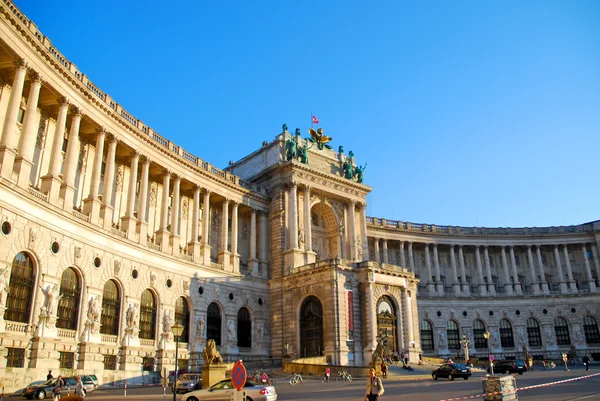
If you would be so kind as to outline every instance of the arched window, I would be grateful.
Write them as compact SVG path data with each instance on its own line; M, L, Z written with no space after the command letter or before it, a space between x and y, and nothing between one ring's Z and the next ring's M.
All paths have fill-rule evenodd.
M207 313L207 339L214 339L216 345L219 346L221 345L221 321L222 321L220 308L217 304L213 302L208 306Z
M476 349L487 349L487 342L484 336L485 331L486 331L484 323L480 319L476 319L473 323L473 327L474 345Z
M147 289L142 292L141 299L139 328L140 326L139 338L152 340L155 339L156 317L156 303L154 295L150 290Z
M29 323L33 289L35 280L32 260L27 253L20 252L13 258L10 280L6 302L6 308L4 316L5 320L25 323Z
M457 323L453 320L449 320L447 326L447 333L448 349L456 350L460 349L460 336L459 329Z
M77 327L79 308L80 298L80 285L78 276L73 268L67 268L62 275L60 287L60 293L57 312L57 321L56 326L60 328L75 330Z
M252 346L252 339L251 322L249 310L244 307L238 311L237 324L237 343L238 347L248 347L248 348Z
M300 312L300 351L302 357L321 356L324 349L323 326L323 309L320 300L312 294L303 301Z
M533 318L529 318L526 324L527 328L528 344L531 347L538 347L542 346L542 341L540 328L537 320Z
M588 344L596 344L600 343L600 334L597 321L593 316L588 315L584 319L584 332L587 345Z
M180 342L189 342L189 336L190 332L189 327L190 316L188 303L184 297L179 297L176 302L175 317L175 323L181 324L184 328L184 329L180 338Z
M422 319L420 322L420 328L421 346L422 350L426 351L430 351L434 350L434 345L433 332L431 324L429 321Z
M556 341L557 345L570 345L570 339L568 323L565 319L561 317L556 317L554 325Z
M119 288L115 282L116 281L110 280L105 283L103 292L102 303L101 325L100 330L101 334L116 335L120 334L119 333L120 313L121 299Z
M514 348L514 340L512 326L510 322L506 319L502 319L500 322L500 334L501 346L504 348Z

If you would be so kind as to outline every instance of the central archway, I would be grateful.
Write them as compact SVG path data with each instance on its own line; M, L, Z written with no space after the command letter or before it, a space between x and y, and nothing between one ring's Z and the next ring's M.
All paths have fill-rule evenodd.
M396 351L397 337L396 309L392 300L387 296L383 296L378 300L377 309L377 322L378 340L382 343L386 357Z
M321 303L317 297L313 296L310 296L303 302L300 313L300 347L301 357L321 356L323 349L324 351L323 328L323 316Z
M311 216L312 250L318 255L318 259L326 259L342 255L340 244L340 221L331 207L326 203L320 202L311 207Z

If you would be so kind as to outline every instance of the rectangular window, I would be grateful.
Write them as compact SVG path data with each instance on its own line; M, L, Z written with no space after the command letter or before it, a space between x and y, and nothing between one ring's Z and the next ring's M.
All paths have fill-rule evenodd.
M427 329L422 329L420 330L421 340L421 346L422 350L426 351L430 351L434 350L433 336L433 332L431 330Z
M143 360L143 370L146 371L154 371L154 358L152 357L144 357Z
M59 352L59 368L64 369L73 369L74 367L74 353L72 352Z
M117 370L117 356L115 355L104 355L104 370Z
M542 346L542 342L541 335L539 327L535 326L531 326L533 327L527 327L528 343L529 346L534 347L538 347Z
M448 349L455 350L461 349L460 348L460 341L459 330L455 329L447 329L447 331Z
M7 367L23 368L25 359L25 349L17 348L7 348Z

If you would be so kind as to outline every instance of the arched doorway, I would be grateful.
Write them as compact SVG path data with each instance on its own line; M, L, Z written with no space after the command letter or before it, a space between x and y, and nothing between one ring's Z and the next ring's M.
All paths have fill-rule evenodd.
M319 356L321 355L324 349L323 330L323 321L322 306L320 300L315 296L310 296L303 302L300 313L300 351L302 357Z
M339 244L341 243L340 234L340 222L330 206L322 202L314 205L311 210L311 223L312 249L317 255L317 259L323 259L332 258L338 256L342 257L341 248Z
M379 299L377 306L377 338L383 345L386 357L396 351L397 337L396 311L393 303L390 297L384 296Z
M221 345L221 323L222 325L221 311L217 303L213 302L208 306L207 313L207 339L214 339L216 345L219 346Z

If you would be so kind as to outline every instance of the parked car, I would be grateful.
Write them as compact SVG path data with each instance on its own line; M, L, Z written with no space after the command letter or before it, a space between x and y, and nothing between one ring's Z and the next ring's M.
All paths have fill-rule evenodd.
M518 360L506 360L494 361L494 373L500 374L507 373L511 374L516 373L521 375L528 370L526 363L520 359ZM488 367L488 373L490 373L490 369Z
M432 371L432 376L433 380L437 380L438 378L447 377L450 381L456 378L461 377L466 381L472 374L471 369L467 366L463 364L453 363L445 363L440 366L436 369Z
M99 387L99 383L96 375L95 374L91 374L89 375L85 375L87 376L91 379L94 385L94 389L97 389ZM83 381L83 377L82 375L82 379Z
M182 397L181 401L195 401L220 399L227 400L231 399L233 392L237 391L229 378L221 381L206 389L189 392ZM244 389L247 395L247 400L258 401L277 401L277 395L274 386L261 384L252 380L247 380Z
M13 396L20 396L24 395L25 390L29 387L37 386L41 384L45 383L46 380L42 380L38 381L34 381L24 388L17 390L13 393Z
M23 391L22 395L29 399L37 399L52 398L53 392L57 379L58 378L52 378L38 385L30 385ZM88 393L94 390L95 386L92 380L89 376L83 375L81 376L63 377L64 384L63 393L66 393L70 385L72 393L75 391L76 381L76 377L81 377L83 385Z
M179 393L184 393L198 389L202 389L202 375L198 373L187 373L181 375L176 381L175 388L172 387L172 391Z

